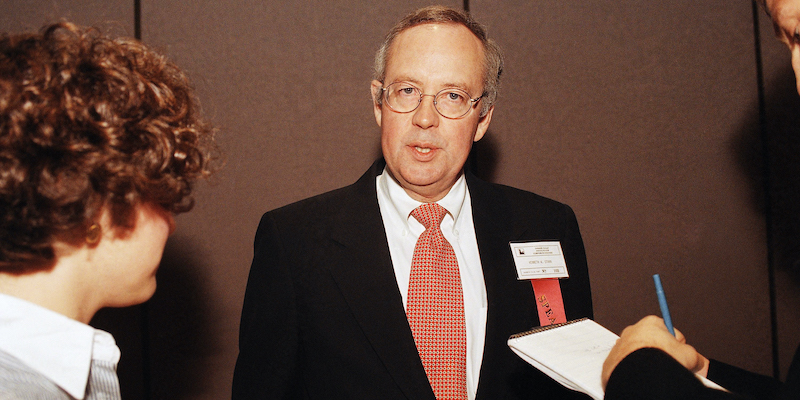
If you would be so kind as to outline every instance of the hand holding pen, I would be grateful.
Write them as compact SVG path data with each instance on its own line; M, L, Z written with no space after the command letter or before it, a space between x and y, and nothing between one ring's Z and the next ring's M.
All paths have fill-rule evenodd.
M655 274L654 279L663 319L653 315L644 318L635 324L625 328L616 344L609 353L603 368L603 382L605 383L616 365L630 353L643 348L654 348L662 350L681 363L684 367L701 376L706 376L709 363L708 359L697 352L694 347L685 343L685 338L681 332L673 327L662 285L659 276Z

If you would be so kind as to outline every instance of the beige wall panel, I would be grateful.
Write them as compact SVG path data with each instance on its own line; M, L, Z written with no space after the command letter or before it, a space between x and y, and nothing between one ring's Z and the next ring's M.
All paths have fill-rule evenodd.
M252 253L253 238L261 214L270 209L354 182L379 154L379 131L372 112L369 90L373 55L390 26L409 11L426 4L420 1L379 3L362 1L142 1L142 34L144 42L160 44L178 64L189 70L199 90L205 109L220 127L219 138L228 163L211 184L200 184L195 211L178 218L178 229L169 243L159 276L159 291L149 304L152 389L154 398L220 399L229 396L233 367L236 360L239 319ZM461 2L448 1L451 6L460 6Z
M646 2L632 1L573 1L553 2L506 1L501 8L489 1L471 1L470 8L507 52L507 65L502 94L486 139L477 150L477 165L496 181L530 190L572 204L578 216L588 255L597 320L616 332L648 314L659 314L651 274L661 273L675 324L703 354L765 373L771 372L771 353L765 220L758 203L760 168L751 175L752 143L758 143L757 82L751 2L742 0Z
M113 33L129 36L134 36L134 0L24 0L0 0L0 31L36 31L46 23L58 22L63 19L82 25L88 25L112 29Z

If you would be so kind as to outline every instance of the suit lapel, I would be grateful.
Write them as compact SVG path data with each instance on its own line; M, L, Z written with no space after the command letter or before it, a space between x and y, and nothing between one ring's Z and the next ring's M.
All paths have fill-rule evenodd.
M435 399L415 347L395 278L376 195L375 178L384 168L384 162L380 160L353 185L345 190L351 191L350 201L331 217L330 271L366 337L399 387L409 399ZM473 218L487 293L488 304L486 337L478 391L478 399L504 398L508 368L507 356L510 351L506 344L509 335L539 325L532 290L528 281L518 281L508 242L519 239L526 234L527 226L515 223L513 212L493 186L467 173L467 181L472 202Z
M383 224L377 200L375 178L383 170L384 162L380 160L351 187L350 202L342 207L337 214L332 217L331 238L334 242L331 246L330 271L360 326L377 354L402 391L411 399L434 399L433 394L418 355L406 317L396 280Z

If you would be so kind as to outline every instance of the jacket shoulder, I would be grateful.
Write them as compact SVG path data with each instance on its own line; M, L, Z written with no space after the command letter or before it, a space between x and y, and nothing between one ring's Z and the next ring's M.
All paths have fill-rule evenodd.
M520 216L527 215L538 217L560 215L575 216L572 208L566 204L532 192L506 185L486 182L468 174L468 184L473 203L477 208L488 207L501 207L514 212Z

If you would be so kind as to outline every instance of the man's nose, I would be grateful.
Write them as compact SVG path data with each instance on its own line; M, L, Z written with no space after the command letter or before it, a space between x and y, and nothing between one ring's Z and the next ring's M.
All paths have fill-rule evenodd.
M424 129L437 126L439 121L440 116L438 112L435 108L434 100L435 96L433 95L423 94L422 97L421 102L418 107L414 112L413 121L414 124Z

